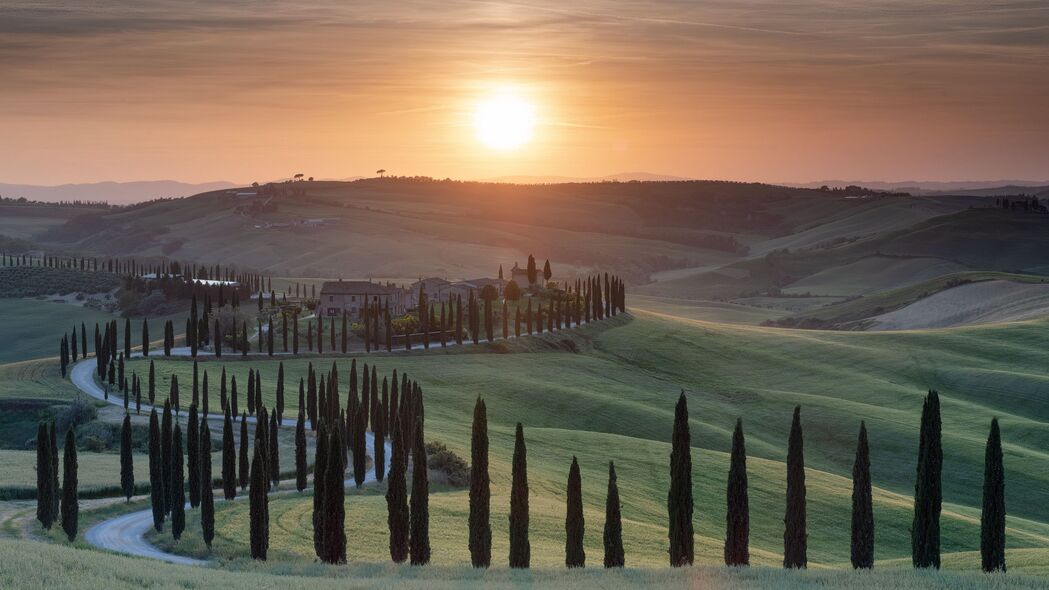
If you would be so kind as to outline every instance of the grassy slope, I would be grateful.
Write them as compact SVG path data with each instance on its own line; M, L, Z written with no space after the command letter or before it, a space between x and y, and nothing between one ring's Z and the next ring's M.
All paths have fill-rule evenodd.
M871 256L850 264L834 267L818 272L792 284L782 291L787 294L805 294L849 296L856 295L867 295L896 288L965 270L963 266L936 258L899 258L880 256Z
M1049 216L1016 213L994 209L972 209L925 220L905 229L889 232L834 248L783 253L736 262L716 271L646 285L633 291L641 294L698 299L717 297L735 297L742 293L764 291L776 286L784 287L827 269L855 263L869 257L886 254L898 257L936 258L976 270L1012 272L1045 264L1043 253L1049 245Z
M117 317L112 314L76 305L55 303L45 301L21 299L2 299L0 303L0 325L5 326L5 337L10 342L19 342L18 346L10 346L0 347L0 363L5 363L43 357L54 357L57 363L59 342L63 330L69 332L75 324L79 336L81 321L92 331L95 323L108 321ZM93 346L93 332L89 332L89 346Z
M787 571L758 568L731 570L724 568L691 568L648 570L631 569L610 571L597 568L566 570L562 568L513 571L503 568L476 570L472 568L431 566L423 569L406 566L381 565L356 567L309 565L293 568L241 562L235 572L173 565L93 552L89 553L64 546L0 539L0 585L10 588L52 588L69 586L71 574L76 576L76 588L110 590L150 588L214 588L254 590L271 587L307 587L319 590L351 588L418 588L422 589L543 587L548 588L577 588L581 587L632 588L643 586L666 588L705 588L732 590L741 588L770 587L793 589L844 587L866 590L893 588L908 590L943 588L965 590L991 588L1039 589L1044 581L1015 575L987 577L981 574L964 574L944 572L900 572L896 571L848 572ZM282 577L274 578L268 573L279 573Z
M809 311L797 315L797 319L813 319L833 323L852 322L898 309L935 294L958 285L983 281L1002 280L1025 283L1041 283L1049 280L1038 276L986 271L974 271L948 274L903 287Z
M591 353L423 355L375 357L381 371L406 370L423 384L427 398L427 434L468 457L470 411L477 395L488 398L492 445L494 554L499 562L505 556L510 454L514 421L523 419L529 446L533 563L550 566L563 562L563 493L568 464L575 453L581 461L589 532L586 545L591 559L599 559L607 459L616 460L623 499L628 562L637 565L665 564L665 496L673 402L680 387L689 393L693 432L699 562L720 561L727 452L733 420L743 415L748 436L753 560L758 563L777 565L782 541L784 449L792 405L803 405L808 470L810 562L815 566L848 563L849 475L859 419L866 420L871 431L879 559L888 563L909 557L910 499L921 397L929 386L943 394L945 463L944 549L953 567L974 568L978 565L980 485L986 432L991 416L1001 417L1006 450L1010 561L1013 569L1044 573L1049 537L1049 507L1037 500L1049 482L1048 427L1049 409L1040 396L1049 377L1039 359L1044 323L930 332L867 334L778 330L674 320L643 313L639 319L595 336ZM466 491L433 493L431 507L435 562L443 564L466 562ZM348 498L347 524L354 542L349 553L355 560L380 561L385 558L385 503L379 494ZM280 524L274 541L284 552L309 559L308 500L275 500L273 514ZM240 506L221 509L220 552L241 553L247 518ZM243 379L248 366L260 367L270 399L277 363L229 360L225 366ZM289 381L304 373L307 360L285 361ZM185 361L158 362L160 373L189 370ZM341 362L344 389L348 367Z

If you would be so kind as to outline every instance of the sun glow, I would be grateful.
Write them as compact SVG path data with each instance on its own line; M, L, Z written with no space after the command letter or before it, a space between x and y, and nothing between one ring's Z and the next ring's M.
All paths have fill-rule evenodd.
M512 91L502 90L478 102L474 111L473 123L477 140L489 148L504 151L516 150L532 139L536 122L535 107Z

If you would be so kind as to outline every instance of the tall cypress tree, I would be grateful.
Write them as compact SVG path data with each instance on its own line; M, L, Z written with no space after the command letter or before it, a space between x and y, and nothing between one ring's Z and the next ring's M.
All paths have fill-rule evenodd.
M737 419L735 430L733 435L729 474L727 486L726 537L724 552L725 564L729 566L749 566L749 503L745 443L741 419Z
M155 386L156 382L155 375L155 370L154 361L150 360L148 379L148 396L149 404L154 406L155 400Z
M938 392L930 390L924 401L921 424L914 500L915 506L911 530L912 540L912 562L915 568L933 567L939 570L940 564L940 530L939 521L942 504L941 472L942 467L941 425Z
M285 407L284 386L284 382L285 378L284 373L283 362L279 362L276 389L276 400L275 407L278 423L282 422Z
M62 527L71 543L77 535L79 514L78 497L78 466L76 442L74 430L72 424L66 434L64 453L61 511Z
M265 561L267 558L269 537L268 498L267 492L268 484L264 454L260 446L256 445L254 451L254 457L250 469L249 511L250 515L250 555L252 559Z
M585 554L584 545L585 525L582 502L581 479L577 458L573 456L568 478L567 489L567 503L565 527L566 531L566 567L585 567Z
M190 406L186 438L187 463L190 507L195 508L200 505L200 490L201 486L199 462L199 423L196 404Z
M231 500L236 497L236 489L237 485L236 474L236 456L234 436L231 414L228 406L225 411L223 430L222 465L222 478L224 498L227 500Z
M787 450L787 493L784 538L784 569L803 569L807 567L806 497L803 445L803 435L800 420L800 406L795 406Z
M390 471L387 480L387 491L385 495L388 511L389 544L391 559L396 563L402 563L407 559L409 551L408 547L409 535L409 511L406 487L406 467L403 455L397 447L403 439L399 421L395 418L392 427L392 435L394 447L391 459Z
M164 500L165 514L169 514L171 511L173 497L171 484L172 462L172 418L170 401L165 401L161 424L161 438L162 492Z
M240 425L239 469L239 482L242 491L248 487L250 474L248 433L248 430L246 418L246 414L242 414Z
M158 532L162 531L166 512L164 496L164 486L161 435L156 408L152 408L150 417L149 430L149 461L151 502L154 528Z
M202 424L199 436L199 457L198 461L200 468L199 479L201 483L200 493L201 519L202 536L209 550L214 536L214 497L212 487L211 434L206 419Z
M985 468L983 490L983 501L981 521L981 548L982 568L984 572L1006 571L1005 554L1005 525L1006 513L1005 509L1003 455L998 420L993 418L985 452Z
M314 489L312 507L313 538L315 553L322 560L326 554L324 528L326 521L324 514L326 508L325 497L327 490L325 479L328 471L327 467L329 459L328 455L329 449L327 423L322 420L318 425L315 450L314 475Z
M51 470L51 482L50 486L52 503L50 511L52 522L60 517L61 484L59 480L59 469L60 467L58 454L59 448L57 441L57 429L55 421L52 419L48 428L49 442L49 446L51 454L50 464Z
M183 443L180 425L176 423L173 429L172 448L172 463L171 480L172 496L171 517L173 538L178 541L185 527L185 504L183 458Z
M41 421L38 426L37 441L37 519L45 529L49 530L52 525L54 518L52 510L52 500L54 493L52 489L50 436L48 426L45 422Z
M130 418L129 414L126 413L122 424L121 435L120 461L121 467L121 489L128 502L134 493L134 477L132 447L132 432Z
M412 481L412 490L410 502L410 522L409 545L410 561L412 565L426 565L430 559L429 523L428 504L428 484L427 459L423 435L423 424L420 419L416 424L412 457L413 470Z
M277 418L276 413L270 413L269 434L267 441L269 449L267 460L270 471L269 476L274 487L279 483L280 477L279 448ZM261 424L257 427L265 428L266 424Z
M686 396L682 389L675 410L675 419L673 428L671 460L671 478L668 496L669 530L669 557L671 566L676 567L693 564L694 558L693 517L693 502L691 468L690 437Z
M857 569L871 569L874 564L874 525L872 501L872 484L870 472L870 463L868 437L865 424L861 421L855 461L853 469L851 557L852 566Z
M341 441L340 428L332 428L329 437L328 461L326 467L327 471L324 482L327 488L324 498L326 507L325 514L324 536L325 562L337 564L346 562L345 513L344 502L344 463L342 459L345 455Z
M489 445L487 423L486 404L479 396L475 404L472 427L469 528L470 533L469 546L473 567L489 568L491 561L490 490L490 480L488 462L488 449Z
M608 488L606 498L606 514L603 537L604 551L604 568L623 567L625 563L625 557L622 538L621 506L614 463L610 460L609 469Z
M305 424L305 418L303 410L300 408L296 425L295 440L296 480L296 488L300 493L306 488L307 482L307 466Z
M516 426L515 443L512 465L512 483L510 501L509 528L509 538L510 544L508 561L511 568L528 568L530 564L530 545L528 536L529 518L527 468L526 451L522 425L519 421Z

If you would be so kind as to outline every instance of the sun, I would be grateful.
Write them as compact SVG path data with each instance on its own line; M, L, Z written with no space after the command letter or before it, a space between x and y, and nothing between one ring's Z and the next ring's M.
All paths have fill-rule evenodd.
M496 150L507 151L518 149L532 139L536 122L535 108L532 104L511 91L505 90L489 96L477 103L474 113L473 123L476 137L483 145Z

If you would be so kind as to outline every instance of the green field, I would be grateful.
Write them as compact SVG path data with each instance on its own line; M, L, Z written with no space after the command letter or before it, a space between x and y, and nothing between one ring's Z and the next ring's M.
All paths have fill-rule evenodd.
M920 590L933 589L972 590L988 588L1033 590L1044 587L1044 580L1017 575L991 576L975 573L887 571L787 571L764 568L733 569L714 567L606 570L599 568L568 570L561 568L518 570L497 567L487 570L433 565L422 568L381 564L348 567L317 564L286 566L245 562L230 564L238 571L178 566L55 545L0 539L0 583L3 587L41 589L69 586L71 571L76 577L76 587L85 590L110 590L150 588L220 588L232 590L283 587L307 587L322 590L352 588L385 588L432 589L536 587L566 589L585 587L620 588L655 587L680 589L701 587L722 590L774 587L795 590L846 587L858 590Z
M979 568L979 508L985 438L992 415L1001 419L1006 457L1010 571L1049 574L1049 506L1038 500L1049 485L1049 431L1042 391L1049 380L1040 352L1045 321L940 331L871 334L782 330L681 320L646 313L606 330L597 327L543 337L548 341L573 337L581 355L532 344L521 354L485 354L485 346L472 351L370 357L383 374L396 368L419 380L425 391L428 440L441 440L462 456L468 456L470 411L478 394L488 400L492 449L494 557L504 561L513 423L522 419L529 450L533 564L551 568L563 563L564 485L572 455L580 457L588 529L587 550L591 561L599 560L607 460L616 460L622 498L627 564L665 566L667 463L674 400L683 387L689 396L693 442L698 562L710 564L721 562L727 453L734 418L743 416L749 456L752 561L777 566L782 545L785 446L792 406L802 405L809 498L809 559L812 567L846 567L849 559L849 478L859 420L866 420L871 437L878 561L885 566L909 566L909 526L921 398L930 387L942 393L945 453L943 535L944 562L952 569ZM466 563L466 491L437 489L431 496L431 531L436 565ZM354 563L385 561L385 504L380 494L348 494L346 517ZM295 563L310 562L309 499L281 498L273 500L274 548ZM216 551L221 555L246 554L246 506L221 507ZM230 359L223 364L241 380L249 367L261 369L265 395L272 400L277 361ZM183 383L192 365L182 359L157 362L159 375L177 371ZM285 360L289 384L305 372L308 359ZM349 361L339 361L344 393ZM497 348L511 351L525 346L524 341ZM332 359L317 361L327 371Z

